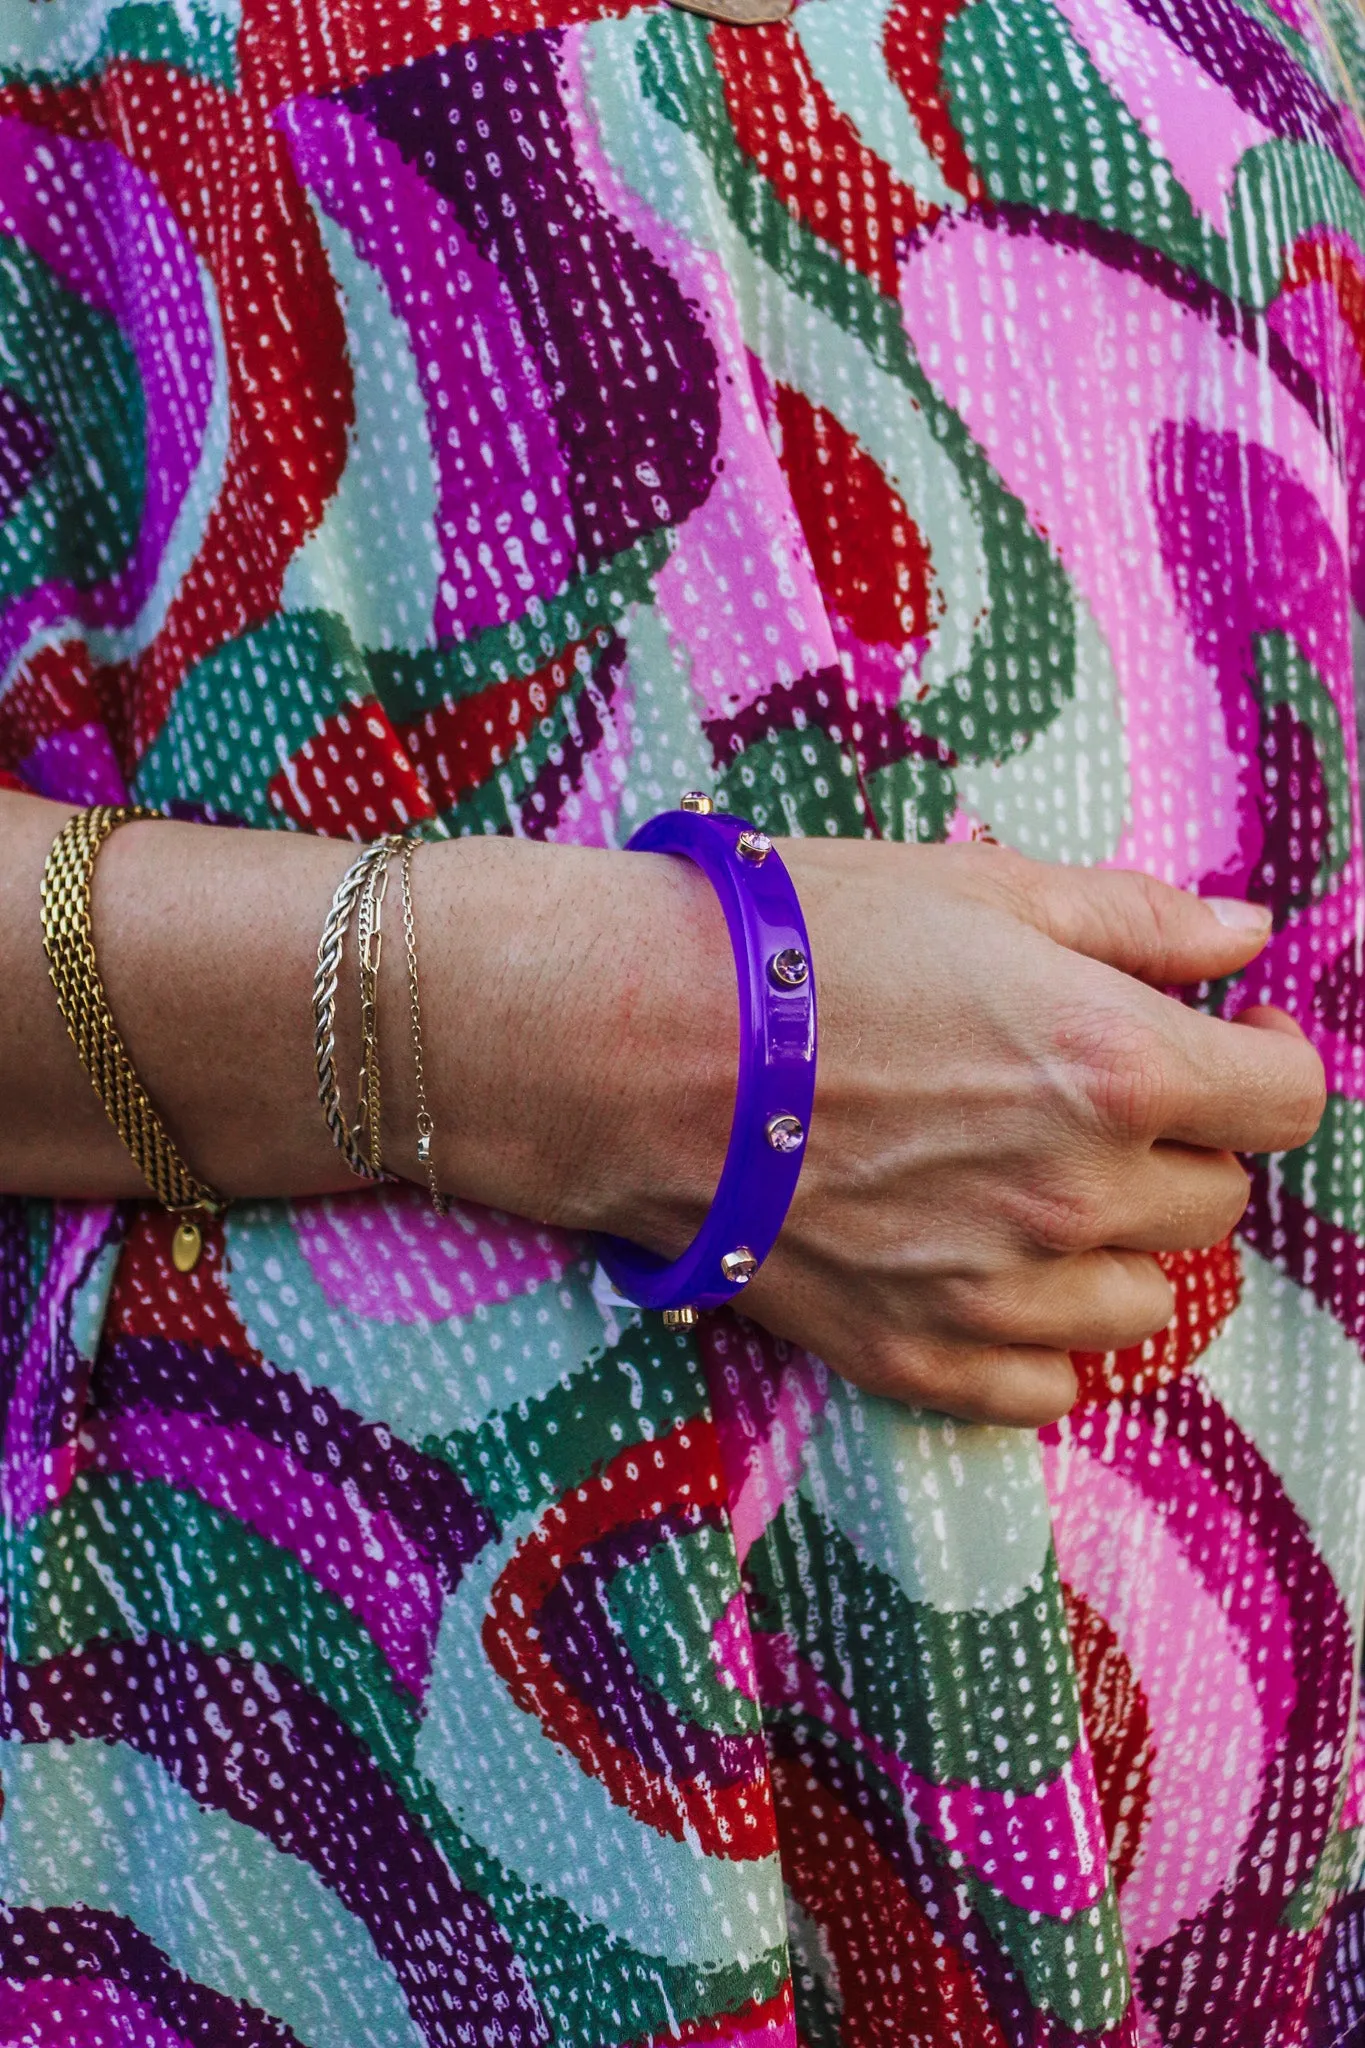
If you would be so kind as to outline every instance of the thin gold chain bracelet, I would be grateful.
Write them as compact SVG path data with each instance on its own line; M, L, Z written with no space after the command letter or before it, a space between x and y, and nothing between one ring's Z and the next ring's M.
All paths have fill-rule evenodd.
M181 1219L173 1238L172 1255L176 1269L186 1274L196 1266L202 1247L202 1229L197 1217L219 1215L227 1199L194 1174L173 1143L139 1078L118 1031L98 970L92 927L91 886L96 859L107 839L123 824L157 816L137 806L100 806L76 813L57 836L45 862L41 885L41 911L44 946L51 978L66 1027L94 1089L112 1125L158 1202Z
M439 1217L448 1214L448 1201L440 1186L439 1171L433 1152L435 1125L429 1106L426 1088L424 1051L412 881L412 865L419 841L408 839L403 846L400 869L403 922L406 954L417 1117L417 1157L426 1175L432 1207Z
M362 1056L355 1132L358 1143L363 1139L372 1175L377 1180L386 1177L383 1164L382 1097L378 1015L378 990L382 951L382 918L392 858L399 842L392 836L381 842L382 854L369 872L357 916L357 946L359 958Z

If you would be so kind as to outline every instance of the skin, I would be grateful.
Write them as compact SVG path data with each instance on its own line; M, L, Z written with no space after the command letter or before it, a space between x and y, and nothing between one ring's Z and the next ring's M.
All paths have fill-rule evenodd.
M801 1182L781 1240L743 1297L744 1312L870 1390L966 1418L1034 1426L1064 1414L1076 1392L1068 1351L1135 1344L1170 1319L1172 1292L1151 1254L1217 1243L1241 1217L1249 1186L1235 1153L1291 1149L1312 1135L1324 1102L1321 1063L1289 1018L1264 1008L1229 1024L1192 1012L1160 990L1234 972L1264 945L1269 920L1252 905L1211 905L1138 875L1047 867L998 848L799 841L783 845L809 925L822 1027L817 1095ZM732 1113L736 1026L733 965L721 913L707 884L686 862L490 838L424 847L413 865L428 1083L442 1184L453 1195L575 1230L613 1230L675 1255L701 1222L720 1168ZM193 1170L232 1197L306 1195L355 1188L320 1116L313 1085L311 983L318 931L353 847L300 835L153 822L123 827L100 854L94 885L95 935L108 998L144 1083ZM76 1060L48 981L37 916L41 866L69 808L0 792L0 1192L97 1200L146 1192ZM379 989L387 1161L418 1180L405 968L394 876ZM342 1005L341 1072L359 1066L353 999Z

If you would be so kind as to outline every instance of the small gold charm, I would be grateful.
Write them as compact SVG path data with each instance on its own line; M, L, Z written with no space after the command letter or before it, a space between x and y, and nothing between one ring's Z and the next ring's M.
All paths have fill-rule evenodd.
M172 1259L175 1269L183 1275L193 1271L198 1262L202 1251L203 1237L200 1225L190 1217L183 1217L177 1225L172 1242Z
M665 1329L689 1329L697 1326L700 1321L700 1314L696 1307L689 1305L675 1309L662 1310L662 1319Z

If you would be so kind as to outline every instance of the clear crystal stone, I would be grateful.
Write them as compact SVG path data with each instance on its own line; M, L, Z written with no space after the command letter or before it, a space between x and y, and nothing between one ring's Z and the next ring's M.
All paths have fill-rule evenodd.
M780 1114L769 1119L765 1127L767 1139L773 1149L783 1153L791 1153L800 1149L805 1137L804 1128L799 1119L789 1114Z
M736 844L740 857L755 865L761 864L772 850L772 840L764 833L753 829L740 834Z
M805 954L799 948L786 948L773 955L769 965L770 978L779 986L793 988L803 986L808 979L809 967Z

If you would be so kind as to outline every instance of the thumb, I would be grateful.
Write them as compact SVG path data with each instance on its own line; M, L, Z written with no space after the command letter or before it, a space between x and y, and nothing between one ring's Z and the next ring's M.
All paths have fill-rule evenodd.
M1134 871L1051 867L1041 863L1022 862L1031 873L1010 879L1009 888L1021 892L1015 908L1056 942L1156 986L1216 979L1246 965L1263 947L1271 931L1271 913L1258 905L1227 898L1202 898Z

